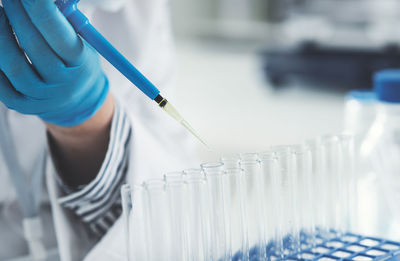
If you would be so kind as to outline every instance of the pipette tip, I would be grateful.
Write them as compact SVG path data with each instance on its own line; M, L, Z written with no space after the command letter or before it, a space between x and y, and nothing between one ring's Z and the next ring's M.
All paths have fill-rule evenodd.
M186 120L182 120L180 123L194 136L206 147L208 151L213 151L210 147L196 132L189 124Z
M208 145L197 133L191 126L178 112L166 99L159 95L158 95L156 99L155 100L161 108L165 111L173 118L177 121L184 127L206 147L208 151L214 151Z

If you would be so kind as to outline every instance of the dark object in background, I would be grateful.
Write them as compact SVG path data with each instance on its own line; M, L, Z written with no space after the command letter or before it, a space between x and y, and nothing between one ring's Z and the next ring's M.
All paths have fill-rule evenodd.
M372 86L372 78L373 72L379 70L387 68L400 68L400 47L396 45L389 45L380 49L361 49L342 47L334 47L317 44L313 42L306 42L293 49L265 50L262 54L264 62L264 69L268 78L274 86L279 87L291 80L299 80L311 85L317 85L320 87L326 87L342 89L347 89L368 88Z

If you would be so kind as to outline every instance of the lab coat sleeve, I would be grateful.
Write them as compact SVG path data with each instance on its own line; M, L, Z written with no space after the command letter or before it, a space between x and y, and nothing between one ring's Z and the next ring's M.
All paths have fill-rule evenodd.
M47 180L48 188L52 206L60 254L62 261L77 261L79 260L92 261L126 260L126 256L125 231L120 217L99 241L91 237L83 221L76 216L72 210L64 207L60 204L59 199L64 197L65 193L56 180L57 174L51 161L48 162ZM183 160L191 154L181 146L183 140L175 139L174 146L167 143L161 143L160 138L156 136L154 132L150 132L147 125L130 113L132 124L132 138L129 143L129 166L126 179L129 184L138 184L145 180L153 178L161 178L167 171L180 170L194 165L190 162Z
M131 125L126 113L121 107L117 101L116 103L110 133L110 139L106 155L98 174L94 180L85 186L77 189L72 189L67 187L60 181L61 186L67 194L58 200L62 206L71 210L75 213L77 217L86 224L95 235L102 236L122 213L120 195L120 188L125 181L129 160L129 143L131 136Z
M97 240L89 236L87 226L77 218L73 212L63 207L58 203L57 199L64 196L64 192L58 185L56 178L56 172L51 160L48 160L46 170L46 182L50 199L56 234L60 259L63 261L75 261L82 260L89 250L96 244Z
M122 184L126 182L126 177L129 160L129 143L131 135L131 124L126 113L121 107L117 101L116 104L110 132L110 139L107 152L99 172L94 180L88 184L77 189L66 187L58 177L54 167L50 166L51 173L53 174L49 176L49 191L51 196L56 226L57 238L60 246L60 253L63 260L82 260L84 256L98 240L103 236L119 217L122 211L121 207L120 190ZM66 229L65 224L71 225L74 229Z

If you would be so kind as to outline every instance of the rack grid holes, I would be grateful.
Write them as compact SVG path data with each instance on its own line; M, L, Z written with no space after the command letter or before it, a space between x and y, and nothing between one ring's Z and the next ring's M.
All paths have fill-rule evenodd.
M324 254L327 253L331 251L331 249L325 247L319 246L315 248L314 247L313 252Z
M376 249L372 249L366 252L366 254L373 256L381 256L386 254L388 252Z
M368 256L362 255L357 255L356 257L352 258L352 260L361 261L369 261L374 259Z
M327 242L325 245L328 247L339 248L345 245L341 242L339 241L329 241L331 242Z
M364 239L359 242L362 245L370 247L378 245L381 242L373 239L367 239L369 238L365 239Z
M351 254L352 256L352 253L345 251L339 250L335 252L331 255L333 255L340 258L345 258L350 256Z
M400 249L400 246L396 244L389 243L385 243L387 244L383 244L383 245L379 247L386 250L395 250Z
M319 258L318 261L333 261L338 260L332 257L328 257L324 256L324 257Z
M315 255L311 253L305 252L301 254L301 258L304 259L308 260L311 259L315 258Z
M351 245L349 246L345 249L355 252L360 252L365 250L366 248L366 247L359 245Z

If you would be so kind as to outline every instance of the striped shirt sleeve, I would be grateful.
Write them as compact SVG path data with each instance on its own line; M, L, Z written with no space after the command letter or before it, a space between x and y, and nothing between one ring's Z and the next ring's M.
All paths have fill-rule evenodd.
M122 210L121 206L120 189L126 178L129 160L129 144L131 136L131 125L126 113L120 105L116 102L114 116L112 121L109 145L104 161L95 179L90 183L77 189L68 188L60 182L60 185L67 194L59 199L59 202L62 206L71 210L84 222L95 235L99 236L103 236L121 214Z

